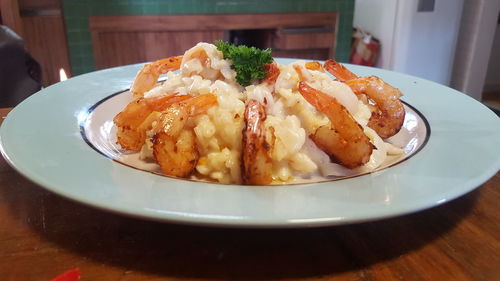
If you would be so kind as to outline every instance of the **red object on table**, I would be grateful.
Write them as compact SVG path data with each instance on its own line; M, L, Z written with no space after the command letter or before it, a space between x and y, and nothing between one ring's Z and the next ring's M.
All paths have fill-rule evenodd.
M370 34L357 29L353 36L354 39L351 51L350 63L360 65L370 66L374 66L378 57L380 46L380 42Z
M79 268L77 268L69 270L53 279L51 280L54 281L75 281L79 280L80 275L80 271Z

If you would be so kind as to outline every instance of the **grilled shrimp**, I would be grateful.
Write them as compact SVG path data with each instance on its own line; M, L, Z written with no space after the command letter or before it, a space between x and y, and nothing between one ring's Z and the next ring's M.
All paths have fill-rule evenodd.
M242 138L243 143L242 154L242 179L244 184L255 185L261 185L270 184L272 181L272 177L271 173L272 169L272 161L268 153L270 149L269 145L265 140L265 132L264 123L266 116L265 106L256 100L250 100L246 106L244 115L245 123Z
M196 146L194 133L190 130L184 128L187 122L189 115L189 111L185 104L180 103L170 106L158 119L158 131L152 136L153 150L153 154L162 171L167 175L178 177L187 177L195 167L199 157L199 153Z
M353 79L358 78L358 76L350 71L341 64L337 62L334 60L327 60L324 64L324 68L330 73L336 77L340 82L345 82L345 81Z
M345 107L340 104L336 99L318 90L311 87L305 82L301 81L298 88L302 96L319 111L326 115L330 121L330 125L324 125L318 128L310 137L318 147L327 153L333 161L341 164L349 168L356 168L368 162L374 147L364 132L361 126L354 120Z
M272 62L272 63L264 65L264 68L266 71L267 72L266 77L261 80L261 83L267 83L270 85L274 85L277 79L280 74L280 70L277 65L275 61Z
M195 58L199 59L199 60L202 65L206 66L210 64L210 59L208 55L204 49L203 48L199 48L192 52L188 55L188 59Z
M169 71L179 70L182 60L182 56L177 56L158 60L154 62L144 65L142 69L138 73L131 87L131 91L134 99L138 98L143 97L144 93L152 89L156 84L160 75L166 73Z
M385 139L398 133L403 124L405 116L405 109L399 98L403 95L398 89L386 83L381 79L375 76L365 77L359 77L340 64L332 60L328 60L325 64L325 68L333 75L350 87L356 95L361 96L364 94L375 103L376 106L368 123L369 127L376 131L379 136Z
M197 165L199 157L199 152L196 145L196 138L192 128L187 127L186 125L190 117L204 113L211 107L217 105L217 97L213 94L205 94L172 105L159 116L154 127L152 128L153 136L151 139L153 144L153 154L162 171L167 175L178 177L185 177L189 175Z
M315 61L311 62L309 62L305 63L305 67L310 70L314 70L324 72L324 70L322 66L319 62Z
M313 70L317 71L324 72L324 70L320 63L316 61L312 61L314 62L308 62L303 65L305 66L301 66L297 64L293 65L293 67L297 73L300 81L307 81L311 82L312 78L312 76L308 71L304 71L307 69L308 70Z
M379 78L374 76L363 77L346 81L345 83L352 89L354 93L359 94L363 93L376 103L376 110L372 114L367 125L376 131L379 136L383 138L387 138L397 134L403 125L405 114L405 110L403 105L399 98L402 94L398 89L386 83Z
M151 129L151 123L161 112L173 104L189 98L189 96L178 96L173 95L169 96L148 98L140 98L129 103L123 111L122 111L114 117L113 121L117 128L117 142L123 149L135 151L139 151L145 142L147 130Z
M297 64L293 65L293 67L298 75L300 81L306 81L310 82L313 80L313 76L307 71L305 70L313 70L317 71L324 72L324 70L320 63L316 61L312 61L314 62L308 62L304 64L304 66L299 65Z

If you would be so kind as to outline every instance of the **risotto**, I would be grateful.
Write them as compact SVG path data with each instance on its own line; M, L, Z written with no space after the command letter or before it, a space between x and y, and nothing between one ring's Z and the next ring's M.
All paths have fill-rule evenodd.
M170 58L146 65L138 74L131 89L134 99L114 120L117 130L117 141L123 149L137 151L143 161L158 163L164 174L169 176L235 184L277 184L292 183L302 179L340 176L372 171L381 165L389 154L402 154L401 149L385 141L387 127L399 127L392 130L392 136L401 128L404 112L394 112L394 107L399 101L399 91L375 77L357 77L338 64L333 69L331 65L298 61L288 65L281 65L273 61L263 64L265 77L256 79L244 86L239 82L238 71L234 66L236 60L225 57L225 53L212 44L200 42L181 57ZM353 75L348 80L334 79L328 72L335 74L336 70ZM166 81L156 83L161 73L166 73Z

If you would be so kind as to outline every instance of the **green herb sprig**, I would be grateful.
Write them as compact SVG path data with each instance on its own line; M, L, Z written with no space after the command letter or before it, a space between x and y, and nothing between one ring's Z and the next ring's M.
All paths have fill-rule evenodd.
M243 45L237 46L227 42L218 40L214 42L220 52L222 50L224 59L230 59L232 62L231 68L236 71L237 74L236 79L239 84L243 86L248 86L254 81L265 78L267 73L263 66L270 63L274 60L271 55L271 49L262 50L254 47L248 47Z

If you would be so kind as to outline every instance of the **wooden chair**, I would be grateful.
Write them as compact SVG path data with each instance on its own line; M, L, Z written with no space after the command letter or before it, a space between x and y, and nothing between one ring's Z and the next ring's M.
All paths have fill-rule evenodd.
M24 32L21 19L18 0L0 0L0 12L2 24L5 25L18 34L19 36L24 37Z

